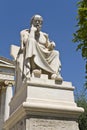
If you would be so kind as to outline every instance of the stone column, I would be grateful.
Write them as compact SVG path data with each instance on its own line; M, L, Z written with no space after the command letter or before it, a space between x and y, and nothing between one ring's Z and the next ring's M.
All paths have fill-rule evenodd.
M4 110L5 98L5 87L2 85L0 88L0 130L2 130L3 125L4 121ZM1 85L1 84L0 83L0 85Z
M5 107L4 120L5 122L7 120L9 116L10 110L9 104L13 95L13 89L12 91L13 82L11 81L5 81L5 85L7 86L6 91L6 96L5 103Z

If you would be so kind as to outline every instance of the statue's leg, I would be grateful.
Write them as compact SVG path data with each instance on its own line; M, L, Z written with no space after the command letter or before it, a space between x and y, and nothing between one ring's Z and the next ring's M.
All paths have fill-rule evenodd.
M53 53L52 51L51 57L53 57L50 63L50 67L54 70L55 73L58 73L59 72L59 68L61 65L59 57L58 51L53 50Z
M25 54L25 58L23 59L25 59L24 63L25 61L24 66L24 71L25 77L29 79L31 76L32 71L31 73L32 69L32 65L31 60L33 56L33 52L34 46L36 41L32 38L29 38L29 39L26 44L26 45L25 49L26 47Z
M52 53L54 54L52 55L55 55L53 59L50 64L51 68L56 72L50 76L52 77L50 78L57 80L61 79L62 81L61 73L60 75L61 67L61 63L59 58L59 54L57 50L56 52L55 49Z
M41 76L41 72L42 72L40 68L34 63L34 58L33 56L30 60L31 70L31 75L33 76L34 75L36 77L40 77Z
M31 66L30 65L30 61L29 57L26 61L25 59L24 68L24 74L27 79L30 79L31 75L30 70Z
M36 73L41 74L41 70L38 70L41 68L37 68L39 67L35 64L34 60L34 56L37 55L37 49L36 44L38 44L36 40L32 38L29 38L29 39L26 45L26 60L27 58L26 63L26 75L27 77L31 77L33 71L34 75Z

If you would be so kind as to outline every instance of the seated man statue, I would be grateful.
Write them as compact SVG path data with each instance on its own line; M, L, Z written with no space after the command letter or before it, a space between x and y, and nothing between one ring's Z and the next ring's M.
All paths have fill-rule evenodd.
M49 79L53 79L57 80L62 79L60 75L61 65L61 63L59 57L59 52L55 50L54 51L55 43L51 41L50 41L47 34L41 31L41 29L43 22L43 18L39 15L34 15L31 20L31 27L32 28L23 30L20 32L21 40L21 45L17 58L17 60L18 62L22 53L23 60L23 64L20 66L21 68L23 78L26 77L26 78L30 78L32 75L32 73L36 73L41 74L41 73L46 74L48 75Z

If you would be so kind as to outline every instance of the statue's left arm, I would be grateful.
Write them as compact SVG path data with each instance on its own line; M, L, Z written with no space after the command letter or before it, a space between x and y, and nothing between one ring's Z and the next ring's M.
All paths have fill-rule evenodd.
M48 50L53 50L55 47L55 42L49 40L48 35L47 34L43 35L46 37L46 48L48 48Z

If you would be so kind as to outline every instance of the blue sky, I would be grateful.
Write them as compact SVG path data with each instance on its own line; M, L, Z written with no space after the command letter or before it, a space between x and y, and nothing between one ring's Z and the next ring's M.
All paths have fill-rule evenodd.
M77 10L76 4L78 0L13 0L1 0L0 3L0 46L1 44L0 51L0 56L6 57L7 58L11 58L10 53L10 48L11 44L20 45L20 31L26 28L29 28L30 24L29 26L31 17L35 14L39 14L43 17L44 21L42 31L43 31L49 34L49 38L55 42L56 44L56 49L59 50L60 54L60 57L62 65L62 71L61 71L63 79L66 81L72 82L73 86L75 86L79 91L82 88L85 80L84 78L85 76L84 62L80 54L80 52L76 52L76 46L78 45L72 42L73 37L73 33L74 33L76 29L75 26L77 22L76 20Z

